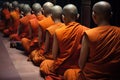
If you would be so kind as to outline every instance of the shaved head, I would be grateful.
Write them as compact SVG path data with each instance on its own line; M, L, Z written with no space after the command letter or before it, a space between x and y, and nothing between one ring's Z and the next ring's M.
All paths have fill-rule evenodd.
M14 8L16 8L20 5L19 4L17 1L13 1L12 4Z
M22 12L23 10L24 4L22 3L20 5L19 3L19 8Z
M58 5L55 5L52 9L52 16L53 20L56 19L61 19L62 13L62 7Z
M54 5L52 5L54 4L50 2L46 2L46 4L45 2L43 6L44 14L45 16L51 14L51 10Z
M104 21L109 22L110 19L112 14L112 10L111 6L108 2L104 1L100 1L100 2L95 3L92 10L93 10L92 16L95 23L98 24L99 24Z
M31 9L29 5L30 4L24 4L23 9L24 14L31 13Z
M42 9L41 5L38 3L34 3L32 6L33 11L36 13L40 12Z
M112 10L111 6L108 2L104 1L99 1L101 2L97 2L95 5L94 3L93 10L96 14L106 16L104 17L108 16L107 17L111 15Z
M76 21L75 20L77 19L78 15L78 11L76 6L72 4L67 4L69 5L64 6L63 10L63 14L65 18L64 19L65 23L67 21L68 22L72 20Z

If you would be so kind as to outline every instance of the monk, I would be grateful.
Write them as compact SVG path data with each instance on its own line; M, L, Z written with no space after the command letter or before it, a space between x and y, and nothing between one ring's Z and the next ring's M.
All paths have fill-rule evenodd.
M51 2L47 2L43 5L43 13L46 18L38 22L39 23L39 32L38 32L38 38L39 38L38 46L40 47L35 49L35 50L31 52L31 54L30 55L37 55L39 56L44 53L45 46L44 43L45 43L45 34L46 34L46 29L55 23L54 23L53 19L51 18L51 10L54 5ZM37 59L39 62L37 62L34 64L39 65L44 58L41 60L41 58L39 58ZM38 59L40 59L39 61ZM42 56L43 57L43 56Z
M81 51L80 59L79 60L79 64L81 71L80 70L80 75L79 80L119 80L120 78L120 28L119 28L115 26L111 26L109 21L111 17L112 13L111 5L108 2L102 1L95 3L93 7L92 17L95 23L95 24L99 25L97 27L92 29L85 32L83 37L82 44L83 45Z
M20 25L19 25L17 33L10 36L11 43L10 44L12 48L16 48L22 50L20 49L24 50L24 49L21 44L21 39L24 38L30 38L30 37L29 33L30 35L29 28L30 30L29 22L30 20L35 18L37 17L33 14L31 14L31 9L29 5L27 4L25 4L23 8L24 14L25 16L18 21L20 21ZM27 53L26 52L26 54L27 54Z
M42 61L40 61L41 56L44 56L41 58L45 57L46 58L53 59L52 55L52 51L53 37L54 34L56 29L60 28L64 26L66 26L61 22L62 12L62 8L60 6L56 5L52 8L52 16L51 16L53 20L55 23L51 26L46 29L46 36L45 41L44 54L43 55L39 56L38 57L38 53L37 55L31 54L31 59L32 59L34 63L38 63Z
M45 53L48 55L47 53L51 53L52 51L53 37L54 34L56 30L66 25L61 22L62 13L62 9L59 5L55 5L52 9L52 16L51 16L55 23L53 23L55 24L47 28L46 32L45 45Z
M27 53L29 53L34 50L34 49L38 47L38 28L39 26L38 21L40 21L44 19L45 18L43 14L42 16L42 8L40 4L38 3L34 3L32 6L33 11L36 16L37 17L29 21L30 27L30 31L29 29L30 33L30 38L22 38L21 43L22 41L22 44L25 49Z
M63 76L65 71L68 69L79 69L78 62L79 56L79 52L81 48L81 41L84 31L88 29L88 28L83 26L80 24L76 22L76 20L79 16L78 11L75 5L71 4L66 5L63 9L63 13L62 17L64 22L66 26L56 30L54 37L53 48L52 52L54 60L46 60L42 62L40 66L40 70L41 74L45 76L45 80L63 80L64 78Z
M4 4L3 2L3 7L1 11L1 15L0 28L1 32L2 31L7 28L8 28L10 20L10 16L9 5L10 3L9 2L5 2Z
M19 6L18 8L19 3L17 1L13 1L12 4L12 8L14 9L10 12L11 20L11 24L8 29L5 29L4 32L4 36L8 36L12 34L16 33L19 25L20 14L19 11Z
M16 34L11 35L10 38L15 41L21 41L21 39L25 37L29 38L29 27L30 29L29 25L29 21L32 19L36 18L37 17L33 14L31 14L31 9L29 5L27 4L25 4L23 8L24 14L25 16L19 20L20 22L20 24L18 28L18 33Z

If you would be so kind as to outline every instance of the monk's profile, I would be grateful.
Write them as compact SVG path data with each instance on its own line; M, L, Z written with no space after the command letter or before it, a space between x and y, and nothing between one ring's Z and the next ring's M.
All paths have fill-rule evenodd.
M93 7L92 17L95 23L95 24L99 25L95 28L91 29L87 31L85 31L82 42L82 46L81 53L79 61L80 70L81 68L79 80L119 80L120 78L120 44L120 30L119 28L115 26L111 26L110 23L110 19L112 15L112 11L111 6L108 2L102 1L95 3Z

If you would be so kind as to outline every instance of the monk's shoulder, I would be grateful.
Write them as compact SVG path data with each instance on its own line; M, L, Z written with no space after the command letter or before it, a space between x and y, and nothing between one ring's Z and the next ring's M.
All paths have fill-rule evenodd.
M34 28L38 28L39 26L38 21L35 17L34 19L32 19L29 21L30 27Z
M42 15L37 16L37 19L40 21L46 18L45 17L45 16L41 14Z
M38 22L41 28L42 27L45 31L45 29L54 24L54 22L51 17L48 17Z
M47 30L52 36L54 34L57 29L59 29L65 25L62 23L57 23L47 28Z

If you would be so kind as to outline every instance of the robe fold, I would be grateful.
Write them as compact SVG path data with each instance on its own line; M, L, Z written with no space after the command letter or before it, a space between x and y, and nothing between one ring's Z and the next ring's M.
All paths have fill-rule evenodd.
M44 56L49 59L53 59L52 52L53 40L53 36L56 30L61 28L66 26L64 25L66 24L59 22L57 23L56 23L53 25L47 28L46 31L50 34L49 39L49 50L48 51Z
M63 27L59 29L57 29L55 33L57 38L60 50L60 51L57 56L57 58L52 65L51 64L52 60L51 62L47 62L46 60L41 63L40 67L40 71L48 75L52 76L53 80L54 79L53 74L60 75L62 75L63 76L65 71L68 69L79 69L78 65L78 61L81 47L81 41L84 31L88 29L88 28L83 26L76 22L72 22L70 23L65 27ZM49 68L45 65L49 65L53 67L51 67ZM47 73L48 72L50 73Z
M39 26L38 21L40 21L44 19L45 17L42 15L38 15L40 16L35 16L37 17L29 21L31 33L31 38L30 39L26 38L25 40L25 38L21 40L23 41L21 41L23 46L28 53L32 51L37 48L38 48L38 28Z
M45 50L45 45L44 42L45 42L46 29L55 23L54 22L51 17L48 17L38 22L39 25L42 31L42 36L41 39L42 41L40 41L41 43L40 44L41 45L38 49L36 49L35 51L31 52L30 57L32 61L36 64L40 64L43 61L43 58L44 56L43 55ZM38 55L40 55L40 57ZM37 50L37 51L36 50ZM41 54L42 54L42 55Z
M84 68L81 73L84 75L79 74L81 75L80 76L79 80L119 80L120 78L120 28L113 26L99 26L97 27L92 29L85 32L85 33L88 38L89 46L90 50L88 58L88 61L86 63Z
M29 34L29 29L30 29L29 25L29 21L32 19L36 18L37 17L33 14L31 15L27 15L24 17L20 19L20 30L19 35L17 34L10 35L12 36L10 37L12 40L19 41L23 38L29 38L30 37Z
M4 35L8 36L12 34L17 33L18 28L19 24L20 15L19 11L15 10L10 13L12 22L11 23L9 26L9 28L4 30Z

